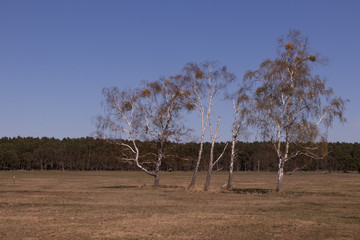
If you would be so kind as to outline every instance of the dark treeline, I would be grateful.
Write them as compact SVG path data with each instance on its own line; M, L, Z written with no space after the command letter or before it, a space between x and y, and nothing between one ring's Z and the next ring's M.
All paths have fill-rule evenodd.
M61 140L53 138L34 138L30 137L26 138L19 137L15 138L9 138L5 137L0 139L0 170L73 170L77 171L100 170L139 170L131 163L126 161L128 154L121 146L107 142L101 139L88 138L77 138L75 139L65 138ZM321 159L314 159L304 156L299 156L287 164L286 171L293 171L299 169L307 171L356 171L360 170L360 143L337 143L328 143L326 148L327 156ZM238 153L234 166L235 171L277 171L277 159L270 144L265 142L237 142ZM167 143L167 148L165 160L161 170L186 171L193 170L197 157L199 146L197 143ZM141 160L149 165L150 170L155 159L156 143L150 142L137 142L142 154ZM215 166L215 170L228 170L230 155L230 148L229 147L222 160ZM206 170L208 162L207 154L210 150L210 144L205 142L204 149L204 158L201 163L200 170ZM215 155L220 155L226 143L217 143L214 151Z

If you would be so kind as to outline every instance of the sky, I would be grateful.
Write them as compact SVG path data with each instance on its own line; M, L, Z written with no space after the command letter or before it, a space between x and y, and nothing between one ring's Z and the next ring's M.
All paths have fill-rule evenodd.
M122 89L137 88L142 80L152 81L160 77L180 73L184 65L189 62L217 61L224 65L241 80L246 70L255 70L264 59L276 57L277 39L292 30L300 30L303 35L308 37L311 49L322 54L330 60L328 65L314 70L328 81L328 86L333 88L336 95L350 100L345 115L348 121L344 125L334 121L333 128L328 131L328 140L332 142L360 142L360 0L305 0L299 1L285 0L264 1L256 0L171 0L116 0L0 0L0 137L37 137L74 138L91 136L95 129L95 117L103 113L101 92L104 87L117 86ZM229 140L233 115L230 103L219 101L214 108L214 114L222 117L220 140ZM193 128L195 136L200 124L195 116L187 116L186 123Z

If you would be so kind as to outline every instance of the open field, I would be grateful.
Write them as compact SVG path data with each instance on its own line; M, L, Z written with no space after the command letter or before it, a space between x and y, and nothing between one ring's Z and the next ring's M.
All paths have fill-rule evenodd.
M213 176L210 193L202 191L205 174L200 172L196 189L192 191L185 190L191 179L191 173L171 172L162 173L160 181L161 189L151 189L153 178L140 172L0 172L0 239L230 239L360 239L360 174L346 174L296 173L284 178L284 193L276 194L273 190L276 184L276 173L235 173L233 191L227 192L221 191L220 187L226 182L227 173L218 172Z

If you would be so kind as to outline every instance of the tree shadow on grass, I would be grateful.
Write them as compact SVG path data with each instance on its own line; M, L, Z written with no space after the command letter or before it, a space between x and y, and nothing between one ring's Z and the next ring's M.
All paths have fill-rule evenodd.
M272 192L274 191L270 189L254 188L232 188L232 189L228 191L237 194L267 194Z
M144 185L140 186L132 185L117 185L113 186L103 186L99 188L112 189L133 189L137 188L146 189L184 189L186 188L182 186L172 185L159 185L159 187L157 188L155 188L151 185Z
M272 193L276 194L280 196L289 197L296 197L294 198L305 196L325 196L329 197L330 196L334 197L335 196L342 197L347 196L346 194L334 192L314 192L298 191L294 191L288 190L277 192L276 191L272 189L254 188L233 188L228 191L228 192L238 194L268 194Z
M341 197L350 196L348 195L343 193L335 192L314 192L308 191L310 192L304 191L295 191L288 190L284 191L284 194L291 196L299 197L304 196L318 196L335 197Z
M174 189L185 189L185 187L184 186L172 185L160 185L159 188L163 188L167 189L165 188Z

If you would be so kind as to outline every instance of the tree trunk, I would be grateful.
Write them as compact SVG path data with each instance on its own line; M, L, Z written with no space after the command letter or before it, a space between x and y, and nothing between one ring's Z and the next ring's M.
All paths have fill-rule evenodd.
M158 152L158 158L156 163L155 174L154 184L153 186L154 188L158 188L159 187L160 175L159 177L160 172L160 168L163 156L163 151L164 145L163 147L163 142L160 142L160 148Z
M203 150L203 139L200 144L200 147L198 157L194 171L191 182L188 188L188 189L192 189L195 185L196 180L199 167L200 163Z
M211 178L212 172L212 166L211 168L209 167L207 174L206 181L205 185L204 190L207 191L209 190Z
M158 188L159 186L159 179L160 181L159 177L159 173L156 173L156 175L154 179L154 183L153 186L154 188Z
M204 190L207 191L209 190L210 183L212 171L214 164L214 153L215 139L213 139L211 147L210 152L209 167L208 168L206 180Z
M278 172L278 181L277 185L276 192L280 192L282 191L282 187L284 172L284 164L283 159L279 159L279 163L278 167L279 165Z
M228 182L225 187L227 188L225 189L229 189L227 190L231 189L232 185L233 173L233 169L230 169L229 171Z
M198 164L201 162L199 161L198 161L195 169L194 170L194 171L190 185L189 184L188 189L192 189L195 185L196 180L197 176L198 168Z
M233 176L234 161L235 157L235 138L233 138L232 143L231 156L229 168L229 172L228 181L225 187L227 188L225 189L231 189Z
M160 177L159 175L160 171L161 159L158 159L158 162L156 164L155 175L153 187L156 188L160 187L159 186Z

